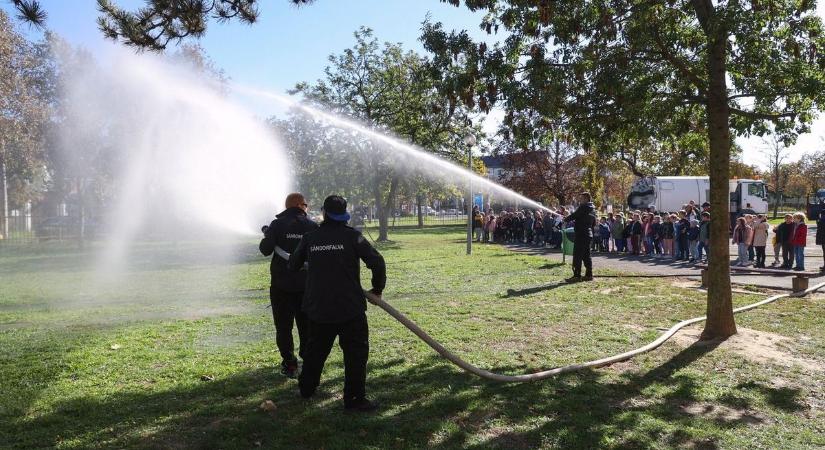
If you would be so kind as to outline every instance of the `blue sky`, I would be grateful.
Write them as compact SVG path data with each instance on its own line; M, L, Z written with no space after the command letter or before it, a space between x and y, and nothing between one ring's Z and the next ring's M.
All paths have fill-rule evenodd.
M424 52L419 40L421 23L428 14L449 28L467 29L476 37L487 35L477 28L483 16L433 0L320 0L309 6L295 7L289 0L269 0L261 3L259 22L251 26L233 22L225 23L209 22L207 34L200 42L211 58L237 82L283 91L299 81L313 81L321 76L329 54L337 53L353 44L353 32L362 25L372 28L380 41L401 42L405 47ZM95 0L40 0L48 15L47 27L75 44L80 44L94 50L104 44L95 22L97 15ZM143 0L116 0L117 4L130 10L143 4ZM2 9L11 10L9 3L1 0Z
M467 29L474 38L489 38L478 27L483 14L470 12L465 8L456 8L436 0L317 0L314 4L297 8L289 0L267 0L262 3L259 23L249 26L233 22L222 24L211 22L206 37L199 42L213 60L236 82L282 92L300 81L313 81L322 76L328 55L339 52L353 44L352 32L362 25L372 28L380 41L401 42L406 48L424 51L419 41L421 23L429 13L433 21L441 21L447 29ZM73 43L95 50L106 45L94 22L97 16L96 0L40 0L49 15L47 26ZM814 123L812 133L802 136L791 150L791 159L798 159L803 153L825 148L825 119L821 118ZM766 165L761 150L764 146L759 138L737 140L745 150L743 159L747 164ZM143 0L116 0L117 5L132 9L144 4ZM501 114L494 114L492 120L487 121L486 129L493 129ZM268 115L259 104L249 104L259 115ZM825 0L819 0L818 13L825 18ZM0 0L0 8L11 11L8 1ZM34 37L38 33L32 30L30 34Z

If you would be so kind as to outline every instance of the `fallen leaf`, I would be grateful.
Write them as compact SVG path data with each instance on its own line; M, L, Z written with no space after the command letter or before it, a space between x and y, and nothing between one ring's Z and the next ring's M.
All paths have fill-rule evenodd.
M111 350L117 350L123 347L119 344L112 344L110 347Z
M268 412L274 412L277 408L274 402L270 400L266 400L260 404L259 407L262 410Z
M214 377L210 375L201 375L200 378L201 381L213 381L214 379Z

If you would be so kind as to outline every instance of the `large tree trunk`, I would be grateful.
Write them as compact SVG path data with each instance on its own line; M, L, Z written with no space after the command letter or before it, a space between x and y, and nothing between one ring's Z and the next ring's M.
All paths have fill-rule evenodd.
M382 242L388 240L388 227L389 217L393 209L393 203L398 187L398 178L393 176L390 183L390 188L385 200L382 195L381 183L377 179L373 184L373 194L376 206L379 224L379 235L377 241Z
M375 214L377 217L379 226L378 229L378 241L387 241L388 219L388 214L385 210L383 202L383 197L381 191L380 181L376 180L373 183L372 191L376 210Z
M8 194L8 187L6 169L5 160L1 155L0 158L0 189L2 189L2 196L0 196L0 200L2 203L2 209L0 209L0 213L2 213L2 229L0 233L4 239L9 239L9 217ZM0 155L2 150L0 147Z
M423 228L424 226L424 213L422 209L423 209L423 195L419 192L416 197L417 202L418 218L418 228Z
M702 340L729 337L737 332L732 309L732 297L730 279L729 236L729 183L731 139L730 135L729 118L730 113L727 99L726 76L726 34L717 25L713 30L713 36L709 39L708 68L707 116L709 135L710 153L709 157L710 197L712 219L710 227L710 250L708 274L707 317L705 328L701 336Z

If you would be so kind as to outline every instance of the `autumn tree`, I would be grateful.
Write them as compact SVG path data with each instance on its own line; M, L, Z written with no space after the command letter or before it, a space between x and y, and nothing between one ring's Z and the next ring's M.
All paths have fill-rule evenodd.
M712 255L727 255L730 160L734 136L766 133L771 127L783 136L806 131L814 113L825 101L825 36L813 2L795 1L752 2L699 0L591 1L441 0L476 11L488 11L480 26L489 32L506 32L501 43L490 48L484 43L476 43L464 32L446 33L438 23L426 25L422 39L436 61L448 62L461 55L465 60L465 83L451 83L457 91L468 91L490 103L502 102L509 108L532 108L551 118L562 117L573 127L578 141L614 155L618 146L650 140L664 143L695 126L705 138L709 149L710 201L715 218L710 229ZM737 332L732 310L728 258L711 257L706 326L702 336L706 339L729 336Z
M821 149L816 151L804 154L800 159L800 169L801 173L808 184L808 193L813 193L820 189L825 189L825 149ZM821 141L825 144L825 138Z
M5 237L9 235L10 194L10 186L16 186L18 190L30 183L43 164L43 137L47 123L48 111L48 92L39 63L38 48L26 40L16 29L4 12L0 10L0 93L0 218L0 233Z
M773 217L776 218L778 214L778 209L782 199L784 187L784 182L788 179L781 176L781 169L788 156L788 150L784 142L777 136L763 138L763 146L762 150L763 154L768 160L768 166L771 182L770 186L773 190L775 195Z
M324 78L314 83L299 83L293 92L303 96L306 101L338 114L355 119L378 131L395 134L416 145L446 159L464 159L467 151L461 151L457 143L469 129L465 108L449 104L448 100L440 96L434 87L435 80L431 75L424 59L413 52L405 52L399 44L379 44L367 27L355 32L356 44L339 55L330 56ZM404 153L395 151L389 143L361 134L360 139L360 150L351 154L353 158L363 158L365 166L364 180L368 180L379 221L379 240L387 240L388 219L395 206L395 200L404 178L424 169L418 161L407 161Z
M567 205L574 198L581 185L579 178L581 151L571 141L570 136L563 131L560 124L544 121L542 117L531 111L509 113L500 126L496 135L495 153L503 158L507 176L500 181L508 187L528 197L547 201L552 200L562 205Z

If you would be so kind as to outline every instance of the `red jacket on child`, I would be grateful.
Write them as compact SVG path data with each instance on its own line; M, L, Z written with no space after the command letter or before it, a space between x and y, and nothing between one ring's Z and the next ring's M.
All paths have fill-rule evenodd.
M791 240L791 244L796 247L805 247L807 238L807 225L803 223L798 223L794 228L794 232L793 236Z

